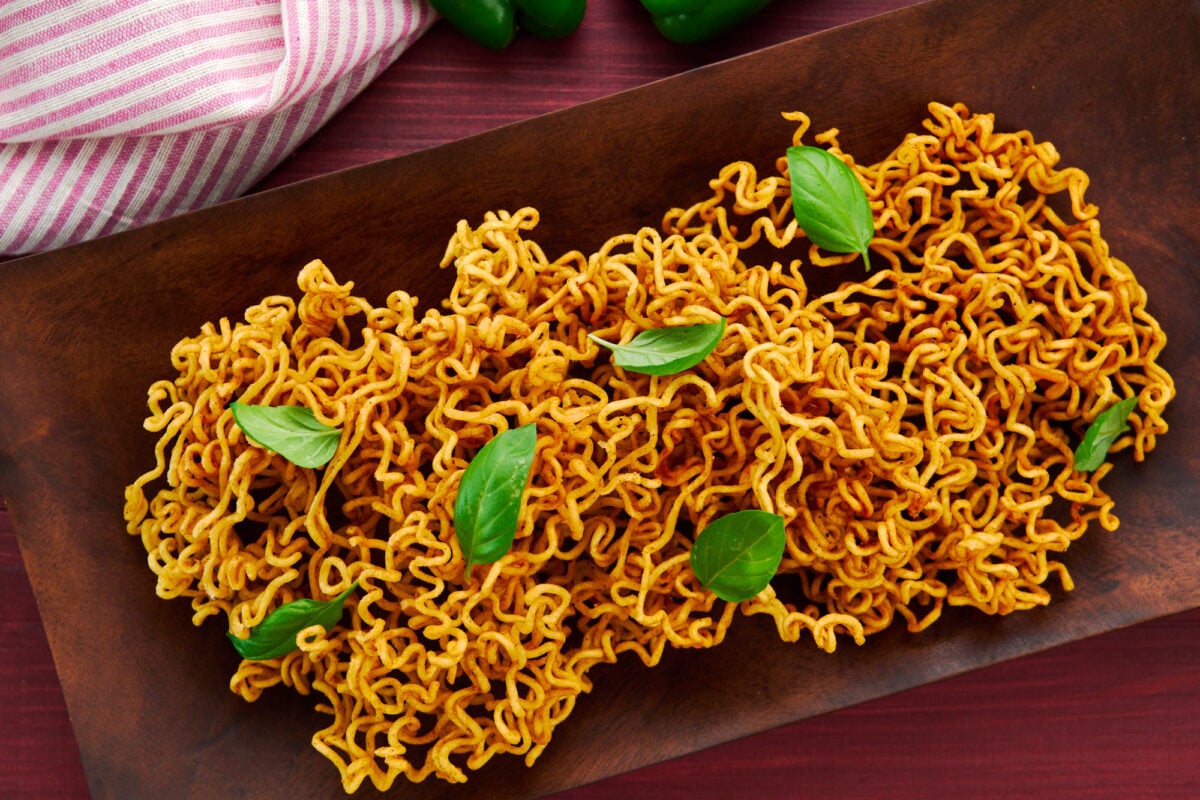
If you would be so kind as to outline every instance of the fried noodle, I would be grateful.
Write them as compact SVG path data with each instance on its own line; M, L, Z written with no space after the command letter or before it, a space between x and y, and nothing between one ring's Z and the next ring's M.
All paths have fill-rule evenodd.
M520 754L531 765L591 682L590 669L629 653L654 666L666 649L715 647L738 614L769 616L785 642L808 638L825 651L883 630L898 620L920 632L952 605L1004 614L1049 603L1053 583L1073 588L1059 556L1094 523L1111 532L1119 524L1100 482L1112 467L1075 471L1072 447L1094 416L1125 396L1139 397L1129 432L1114 444L1140 461L1167 427L1161 416L1175 389L1157 359L1166 341L1130 268L1108 252L1082 170L1059 167L1057 150L1026 132L996 133L992 116L933 103L926 123L877 164L856 165L831 130L814 137L860 176L874 213L873 271L830 292L810 295L805 275L814 267L862 268L808 243L792 216L785 158L764 178L746 161L725 166L702 202L667 212L662 225L612 237L595 252L548 257L532 237L538 211L488 212L477 228L460 221L441 262L458 276L444 307L418 313L417 299L399 290L376 308L316 260L299 273L300 300L268 296L235 325L224 319L177 344L170 357L177 376L150 387L148 429L159 434L155 465L126 490L126 520L145 546L160 596L189 598L197 625L216 615L240 638L288 600L332 597L359 581L340 626L302 631L298 650L278 659L241 661L230 688L250 702L278 683L312 696L330 719L312 744L336 765L347 793L369 780L383 791L397 778L461 781L497 753ZM466 575L451 516L461 475L473 454L499 432L536 422L539 446L514 546L507 555ZM695 534L718 516L751 507L785 517L787 546L776 580L751 601L727 604L700 585L687 560ZM337 453L324 469L303 469L246 439L228 408L233 402L306 406L343 434ZM617 369L587 334L624 342L643 329L717 321L728 322L722 342L699 367L668 378ZM799 145L810 124L803 114L789 114ZM778 253L764 264L747 263L750 249Z

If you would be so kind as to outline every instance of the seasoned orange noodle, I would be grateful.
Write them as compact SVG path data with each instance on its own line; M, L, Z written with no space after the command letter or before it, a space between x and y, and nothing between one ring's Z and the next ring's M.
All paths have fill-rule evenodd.
M153 467L126 490L126 519L145 546L161 597L189 597L197 624L216 615L241 637L283 603L302 597L330 598L358 581L340 626L302 630L297 651L277 659L241 662L230 688L249 701L278 683L312 695L330 719L312 744L336 765L347 793L368 781L385 790L398 778L461 781L497 753L522 754L531 765L591 682L590 669L629 653L654 666L668 647L715 647L737 614L768 616L786 642L808 637L827 652L901 622L914 632L934 624L948 604L1001 615L1049 603L1051 583L1073 586L1059 555L1093 523L1114 530L1113 500L1099 486L1110 465L1086 474L1073 470L1072 444L1099 412L1124 396L1138 395L1131 431L1114 444L1140 461L1167 427L1161 416L1175 389L1157 359L1166 341L1131 270L1107 250L1083 171L1058 167L1058 152L1027 132L997 133L992 117L934 103L924 127L877 164L858 165L839 149L836 130L814 137L851 166L866 188L876 221L871 271L826 293L809 294L810 269L853 261L810 246L792 216L785 160L764 178L749 162L730 163L712 182L709 198L665 214L662 227L615 236L589 256L575 251L551 260L532 237L537 211L489 212L477 228L460 221L442 260L458 277L444 306L418 314L416 298L397 290L376 308L314 260L299 273L300 300L271 296L247 311L244 323L211 323L172 350L176 377L150 387L148 428L160 434ZM466 576L451 517L458 485L470 457L499 431L536 422L539 448L512 552ZM779 575L759 596L737 605L718 600L690 572L688 552L696 532L720 515L747 507L783 515L788 537ZM232 402L303 405L343 432L337 455L321 470L302 469L247 441L228 409ZM587 335L625 341L641 329L718 320L729 322L722 342L700 366L673 377L650 377L617 370ZM765 246L779 258L751 264L746 250ZM799 144L810 123L791 114Z

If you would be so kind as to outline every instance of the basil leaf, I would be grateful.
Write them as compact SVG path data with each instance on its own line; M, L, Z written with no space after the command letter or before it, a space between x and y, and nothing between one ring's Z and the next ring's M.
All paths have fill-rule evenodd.
M320 625L328 632L337 625L342 615L345 601L358 586L357 581L336 597L327 601L300 599L285 604L274 610L258 625L253 628L249 637L244 639L236 637L231 631L226 634L242 658L253 660L266 660L284 655L298 649L297 636L300 631L313 625Z
M249 439L253 442L277 453L298 466L312 468L323 466L331 459L337 448L341 435L340 430L320 423L309 408L301 406L271 406L249 405L234 401L230 406L235 420Z
M723 317L719 322L653 329L640 332L628 343L623 345L610 343L590 333L589 339L609 349L615 354L614 363L628 371L657 376L673 375L696 366L718 345L725 332L726 323Z
M1120 401L1099 414L1089 427L1074 454L1075 463L1074 468L1080 471L1093 471L1104 463L1109 449L1115 440L1123 433L1130 429L1127 420L1137 403L1137 397L1133 396Z
M703 585L723 600L738 602L754 597L766 587L779 568L785 545L784 519L780 516L759 510L751 509L731 513L715 520L699 533L690 552L690 566Z
M537 443L537 431L535 423L502 432L485 444L470 462L461 479L455 504L454 515L455 531L466 560L465 574L469 576L472 565L479 563L491 563L499 559L511 548L517 528L523 494L531 471Z
M870 269L868 245L874 233L874 221L864 188L854 172L841 160L825 149L808 146L792 146L786 152L794 215L798 224L812 242L829 251L839 253L857 252L862 255L866 268Z

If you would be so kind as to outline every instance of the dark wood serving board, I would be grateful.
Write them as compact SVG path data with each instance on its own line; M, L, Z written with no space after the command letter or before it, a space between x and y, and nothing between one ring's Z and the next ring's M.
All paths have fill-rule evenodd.
M514 758L499 758L461 787L432 783L393 790L404 797L501 798L543 794L1050 646L1200 605L1200 405L1195 388L1200 362L1200 8L1190 2L936 0L437 148L300 183L117 236L0 266L0 478L51 644L93 794L98 798L334 798L342 795L336 772L307 742L320 720L308 700L281 689L248 706L226 690L236 659L215 623L194 629L187 604L158 601L140 544L125 534L121 515L123 486L148 466L153 438L141 430L147 385L167 373L169 347L207 321L240 313L264 294L293 293L297 269L316 256L374 301L401 287L430 304L440 299L450 276L435 267L457 219L529 204L544 210L538 237L550 250L590 249L614 233L657 222L664 208L696 199L719 166L737 157L770 165L791 134L779 111L804 109L818 128L839 127L843 146L864 162L883 155L923 118L927 101L964 102L973 110L995 112L1001 129L1027 128L1057 145L1066 163L1086 168L1112 251L1135 268L1170 339L1163 361L1178 382L1179 396L1167 415L1172 429L1143 465L1122 455L1108 481L1123 525L1116 534L1090 533L1066 557L1078 587L1047 608L999 619L958 611L920 636L894 630L830 656L807 644L787 645L760 619L738 619L726 643L708 652L672 652L652 671L633 659L592 672L596 682L533 770Z

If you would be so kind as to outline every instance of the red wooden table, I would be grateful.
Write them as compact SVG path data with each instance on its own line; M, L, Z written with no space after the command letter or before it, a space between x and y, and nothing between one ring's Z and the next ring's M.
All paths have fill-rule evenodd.
M1039 653L737 741L559 795L568 800L597 798L822 797L988 797L1013 796L1115 798L1200 797L1200 609ZM432 146L521 119L590 100L698 66L910 4L911 0L778 0L750 24L707 47L679 47L660 39L634 0L593 0L582 30L565 41L521 40L497 54L472 45L440 22L371 87L262 184L264 189ZM7 512L0 504L0 798L86 798L89 794L53 662Z

